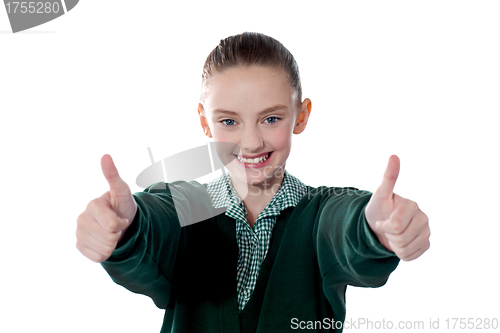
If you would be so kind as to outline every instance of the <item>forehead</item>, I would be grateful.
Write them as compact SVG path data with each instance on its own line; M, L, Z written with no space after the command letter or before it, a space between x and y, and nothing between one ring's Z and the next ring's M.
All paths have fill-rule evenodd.
M280 104L287 106L291 108L294 101L295 95L288 82L286 75L281 69L259 66L240 66L228 69L223 72L217 72L212 75L206 88L205 95L204 108L210 112L216 109L222 109L237 112L251 113L258 112L275 105Z

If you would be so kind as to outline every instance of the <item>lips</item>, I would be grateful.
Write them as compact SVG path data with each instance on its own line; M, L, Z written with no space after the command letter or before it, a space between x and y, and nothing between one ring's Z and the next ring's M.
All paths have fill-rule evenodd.
M246 156L241 157L243 156L234 155L240 163L246 164L244 165L247 166L259 166L265 164L270 158L272 154L272 152L267 152L269 153L258 154L260 155L254 155L254 156L250 158Z
M268 155L272 152L265 152L267 153L263 153L258 155L251 155L253 156L247 155L234 155L241 158L252 159L257 158Z

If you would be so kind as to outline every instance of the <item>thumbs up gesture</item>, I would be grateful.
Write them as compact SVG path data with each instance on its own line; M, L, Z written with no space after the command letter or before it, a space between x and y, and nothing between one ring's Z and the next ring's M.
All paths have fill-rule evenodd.
M421 211L416 203L393 193L394 186L398 177L400 166L400 159L395 155L391 155L381 184L373 194L365 210L366 219L371 229L386 248L394 253L401 259L405 261L410 261L416 259L426 251L430 246L429 238L430 236L430 229L428 223L428 217Z
M131 193L129 186L120 177L111 157L106 154L101 158L101 165L104 176L108 182L110 189L100 197L90 201L83 213L78 216L76 234L77 240L76 247L82 254L91 260L99 263L104 261L109 258L134 218L137 210L137 205Z

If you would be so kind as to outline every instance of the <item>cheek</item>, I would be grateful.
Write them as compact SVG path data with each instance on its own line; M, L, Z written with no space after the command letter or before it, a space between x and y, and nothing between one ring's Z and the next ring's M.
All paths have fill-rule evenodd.
M214 142L225 143L229 144L221 144L217 145L217 151L220 158L227 162L229 161L228 158L232 159L232 154L240 154L240 149L238 145L238 141L237 136L227 131L218 131L216 130L212 132L212 135Z
M290 131L288 127L283 127L273 132L271 137L269 138L269 142L274 150L286 150L291 148L291 135Z
M212 133L214 141L217 142L233 142L233 144L235 139L234 135L232 135L227 131L222 131L214 130Z

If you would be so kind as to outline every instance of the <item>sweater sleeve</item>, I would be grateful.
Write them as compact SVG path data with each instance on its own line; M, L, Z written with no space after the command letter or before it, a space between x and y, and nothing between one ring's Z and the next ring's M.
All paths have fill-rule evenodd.
M371 197L372 193L351 188L335 188L334 194L329 196L320 206L318 222L317 240L317 249L318 261L323 280L328 286L341 285L348 285L367 287L378 287L384 285L392 271L398 266L399 259L394 253L386 249L380 242L367 223L365 216L365 209Z
M206 192L203 186L196 182L179 182L169 183L155 183L144 190L133 194L137 204L136 216L110 258L101 263L114 282L133 292L149 296L159 308L166 309L170 299L175 264L177 259L183 252L188 241L192 216L192 212L197 210L192 209L195 202L200 206L207 204L205 196ZM200 200L205 202L200 204Z

